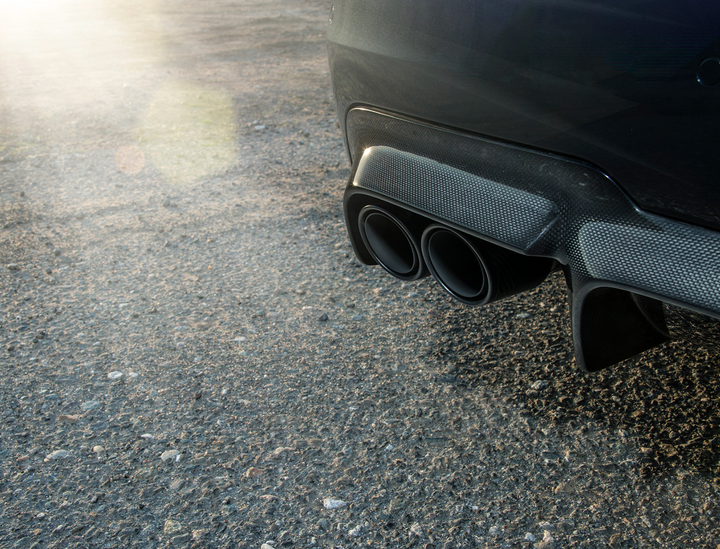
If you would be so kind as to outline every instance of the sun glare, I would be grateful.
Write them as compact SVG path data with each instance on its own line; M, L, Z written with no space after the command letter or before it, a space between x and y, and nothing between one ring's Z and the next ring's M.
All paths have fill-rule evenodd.
M168 82L159 89L144 116L138 134L139 146L149 155L154 165L168 181L176 184L189 183L226 170L236 162L236 127L233 106L231 97L222 92L190 83L178 82Z
M124 2L112 2L100 0L0 0L0 91L5 101L15 106L29 106L42 110L79 106L112 93L144 66L161 58L162 50L157 31L157 2L132 0Z
M159 22L161 15L158 0L0 0L0 109L4 106L15 126L23 131L38 120L45 121L51 118L66 124L89 121L91 125L112 127L116 120L121 132L127 132L127 144L115 145L114 164L117 169L128 175L140 174L148 165L157 170L169 183L190 183L226 170L236 162L236 126L232 98L221 90L188 82L161 80L167 71L153 69L163 67L164 44ZM131 129L127 114L138 117L135 132ZM148 102L142 109L137 101ZM95 147L98 143L88 142L86 146ZM134 97L132 106L126 97Z

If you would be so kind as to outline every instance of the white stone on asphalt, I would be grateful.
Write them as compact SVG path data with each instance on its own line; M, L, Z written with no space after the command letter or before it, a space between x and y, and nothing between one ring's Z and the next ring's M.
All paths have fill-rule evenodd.
M183 528L182 524L175 520L169 519L165 521L163 531L166 534L173 534L178 532L182 530Z
M493 536L498 536L502 535L503 531L503 527L497 525L492 527L489 530L489 534Z
M339 499L331 498L326 498L323 502L325 509L332 510L341 508L346 506L347 502Z
M279 447L273 451L272 456L271 454L271 459L279 460L285 458L286 454L290 453L294 450L293 449L289 447Z
M71 452L64 450L56 450L46 456L46 460L58 460L66 458L70 456Z
M162 453L160 457L162 461L176 460L177 462L179 459L180 453L181 452L175 449L171 449L173 450L168 450Z

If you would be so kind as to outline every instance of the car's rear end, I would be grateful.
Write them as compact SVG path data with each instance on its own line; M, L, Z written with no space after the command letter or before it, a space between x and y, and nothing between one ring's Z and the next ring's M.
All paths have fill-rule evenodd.
M554 269L564 269L571 290L574 340L579 365L589 370L601 369L669 339L665 318L670 306L720 318L720 153L720 4L708 2L645 2L558 0L339 0L333 6L328 35L330 65L338 112L353 169L345 197L346 220L356 254L366 264L378 263L398 278L411 280L431 273L457 300L480 305L536 286Z

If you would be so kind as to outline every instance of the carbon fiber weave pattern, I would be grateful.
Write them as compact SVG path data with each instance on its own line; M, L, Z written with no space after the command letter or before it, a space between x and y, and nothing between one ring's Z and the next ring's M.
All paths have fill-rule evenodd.
M553 203L543 198L439 163L435 161L381 146L367 149L362 158L355 177L359 185L391 197L425 212L445 219L457 225L526 251L538 237L557 219L559 212ZM408 185L397 185L396 181L413 182Z
M597 169L576 161L439 128L364 108L356 108L347 115L348 141L355 168L349 186L387 197L433 219L445 221L468 232L524 254L551 257L569 267L575 289L600 285L623 287L720 318L720 234L639 210L613 181Z

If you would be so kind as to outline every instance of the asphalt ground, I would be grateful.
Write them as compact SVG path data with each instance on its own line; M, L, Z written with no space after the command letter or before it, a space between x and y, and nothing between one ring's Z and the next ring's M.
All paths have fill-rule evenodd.
M583 374L575 367L568 327L568 305L563 279L554 276L532 292L478 309L455 304L430 278L406 284L356 262L345 233L341 202L349 171L331 98L324 39L329 6L325 1L98 2L61 0L24 6L4 4L0 25L0 297L0 547L517 547L717 547L720 543L717 520L719 457L717 352L696 342L675 342L597 374Z

